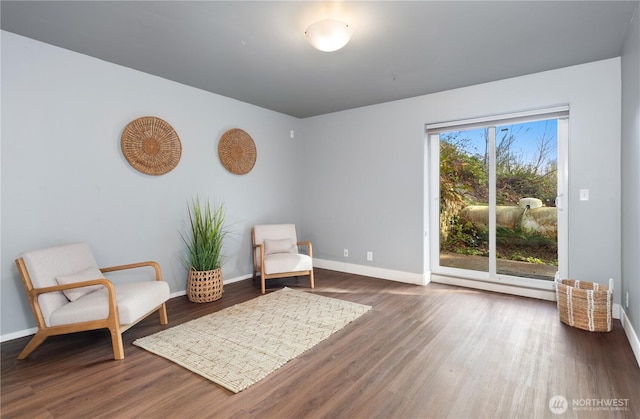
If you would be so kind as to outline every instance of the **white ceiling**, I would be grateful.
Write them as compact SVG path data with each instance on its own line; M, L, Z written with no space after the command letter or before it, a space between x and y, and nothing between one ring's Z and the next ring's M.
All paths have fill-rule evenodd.
M346 2L282 1L1 1L1 29L229 97L301 118L415 96L619 56L638 1L466 1L368 1ZM316 51L305 40L304 31L310 23L328 17L344 19L354 28L351 43L333 54Z

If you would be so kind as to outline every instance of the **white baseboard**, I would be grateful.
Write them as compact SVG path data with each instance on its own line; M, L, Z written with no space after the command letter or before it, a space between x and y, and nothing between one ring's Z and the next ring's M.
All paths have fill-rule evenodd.
M640 367L640 341L635 331L633 326L628 317L623 309L619 305L621 314L620 319L634 354L637 362Z
M250 274L248 274L230 279L224 279L223 282L225 284L229 284L241 281L247 279L248 279L253 277L252 273Z
M35 334L36 333L38 329L37 327L33 327L33 328L22 330L16 332L10 333L0 336L0 342L3 342L12 340Z
M354 264L320 259L313 258L314 267L348 273L406 283L420 285L426 285L428 282L428 275L411 273L407 272Z

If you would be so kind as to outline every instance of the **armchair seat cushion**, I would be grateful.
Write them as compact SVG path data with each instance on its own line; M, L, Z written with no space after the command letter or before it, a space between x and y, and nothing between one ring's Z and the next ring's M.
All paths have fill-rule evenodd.
M163 281L148 281L142 282L115 284L116 296L120 325L128 325L137 321L166 301L170 295L169 284ZM98 320L107 318L109 310L108 299L108 291L103 288L89 293L60 307L51 313L48 326L57 326L86 321Z
M312 259L308 255L297 253L278 253L265 256L264 263L265 274L272 274L301 271L308 271L312 269Z

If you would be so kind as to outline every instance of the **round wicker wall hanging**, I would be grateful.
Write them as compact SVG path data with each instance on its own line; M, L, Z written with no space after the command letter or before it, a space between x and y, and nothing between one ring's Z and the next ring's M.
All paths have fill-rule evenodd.
M121 137L121 146L123 154L131 166L140 172L150 175L161 175L167 173L177 166L181 157L181 143L177 134L170 124L159 118L147 116L135 119L126 126Z
M237 174L245 174L251 171L255 163L257 155L255 144L249 134L242 130L235 128L224 133L220 140L218 147L218 153L223 166L232 173Z

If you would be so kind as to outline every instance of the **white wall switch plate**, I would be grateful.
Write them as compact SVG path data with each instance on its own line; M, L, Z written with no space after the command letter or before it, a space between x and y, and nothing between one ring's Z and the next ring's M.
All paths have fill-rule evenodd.
M589 190L587 189L580 189L579 192L579 199L582 201L588 201L589 199Z

